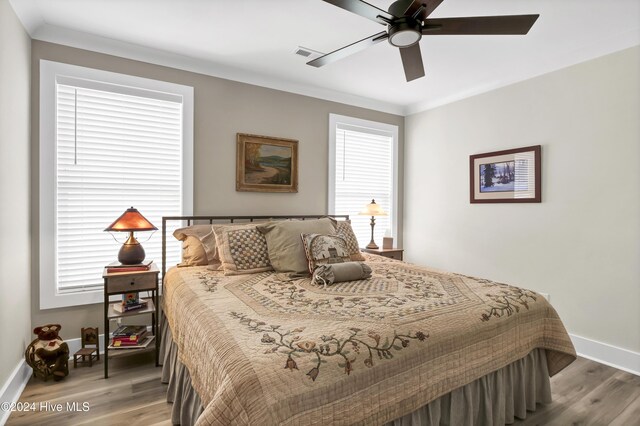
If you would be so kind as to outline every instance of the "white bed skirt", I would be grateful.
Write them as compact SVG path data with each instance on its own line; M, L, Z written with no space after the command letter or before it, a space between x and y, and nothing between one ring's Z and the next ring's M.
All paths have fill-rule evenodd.
M544 349L535 349L523 358L498 370L438 398L417 410L400 418L386 424L385 426L434 426L441 425L464 426L495 426L514 423L515 418L524 419L528 411L535 411L537 403L551 403L551 392L545 352ZM177 345L173 342L170 328L163 316L160 356L163 365L162 382L169 384L167 392L167 401L173 404L171 420L173 424L187 426L195 424L203 409L200 398L192 387L189 371L179 360Z

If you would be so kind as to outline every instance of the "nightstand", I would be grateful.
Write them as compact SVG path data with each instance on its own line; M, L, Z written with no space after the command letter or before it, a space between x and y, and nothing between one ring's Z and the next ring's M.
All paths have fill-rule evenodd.
M159 270L153 262L148 270L143 271L107 273L106 267L103 273L104 287L104 377L108 379L108 365L109 357L122 356L146 351L150 347L155 349L156 366L159 366L159 338L157 308L159 300L158 289L158 280ZM109 350L110 338L110 321L116 319L142 315L151 313L151 326L154 339L147 348L139 349L130 348ZM110 301L110 296L143 291L147 292L151 297L145 298L148 302L145 308L122 313L115 310L113 306L114 302Z
M397 260L403 260L403 249L396 248L388 249L368 249L364 248L360 251L372 254L378 255Z

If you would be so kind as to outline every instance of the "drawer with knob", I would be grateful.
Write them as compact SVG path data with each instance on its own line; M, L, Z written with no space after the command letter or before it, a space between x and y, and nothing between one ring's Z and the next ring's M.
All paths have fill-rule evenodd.
M122 274L112 273L107 275L105 281L106 288L105 290L108 294L130 292L136 292L156 289L158 272L152 270L152 271L141 273L128 273Z

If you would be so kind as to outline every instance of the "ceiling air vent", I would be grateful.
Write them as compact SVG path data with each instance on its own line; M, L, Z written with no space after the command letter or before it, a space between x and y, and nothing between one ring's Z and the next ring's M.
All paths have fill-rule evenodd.
M305 57L308 57L313 53L309 51L302 48L298 48L295 52L295 54Z
M315 50L300 46L298 46L294 52L297 55L301 56L310 60L325 55L321 52L315 51Z

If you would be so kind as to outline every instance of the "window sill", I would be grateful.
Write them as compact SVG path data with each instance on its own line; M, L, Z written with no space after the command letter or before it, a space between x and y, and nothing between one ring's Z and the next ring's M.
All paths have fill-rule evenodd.
M66 293L42 294L43 289L41 285L40 306L41 310L60 308L75 306L95 304L100 304L104 302L104 292L100 289L89 291Z

